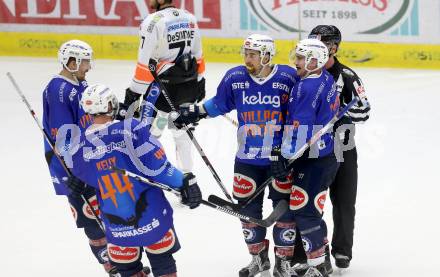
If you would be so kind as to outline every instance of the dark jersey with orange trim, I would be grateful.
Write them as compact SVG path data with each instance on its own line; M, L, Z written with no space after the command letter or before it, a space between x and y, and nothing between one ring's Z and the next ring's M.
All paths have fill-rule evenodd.
M198 66L198 80L200 81L203 77L205 66L202 54L201 36L197 24L197 20L195 16L187 11L173 7L169 7L151 14L141 23L139 32L140 38L140 43L138 53L138 59L134 77L129 88L134 92L140 94L144 94L147 90L149 86L154 80L152 75L149 70L150 59L154 60L157 64L157 72L159 76L175 65L177 58L189 53L196 59Z

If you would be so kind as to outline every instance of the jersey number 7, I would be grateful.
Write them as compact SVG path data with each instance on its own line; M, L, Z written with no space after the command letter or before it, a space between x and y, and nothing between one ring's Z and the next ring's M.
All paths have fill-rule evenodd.
M184 50L186 46L190 47L191 45L191 40L187 40L185 41L181 41L169 44L169 50L179 48L179 52L176 58L180 57L183 53Z

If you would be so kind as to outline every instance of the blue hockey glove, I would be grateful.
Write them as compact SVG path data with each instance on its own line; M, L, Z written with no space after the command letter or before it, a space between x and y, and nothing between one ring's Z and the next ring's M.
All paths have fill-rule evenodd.
M274 179L275 179L280 182L286 182L288 181L287 176L289 175L290 171L291 170L287 168L288 161L283 157L281 153L281 149L278 147L276 147L272 149L270 158L271 164L271 173Z
M193 209L199 206L201 202L202 198L202 194L196 180L195 176L191 173L188 173L184 174L183 184L180 190L181 194L182 200L181 199L182 204L187 205L192 209Z

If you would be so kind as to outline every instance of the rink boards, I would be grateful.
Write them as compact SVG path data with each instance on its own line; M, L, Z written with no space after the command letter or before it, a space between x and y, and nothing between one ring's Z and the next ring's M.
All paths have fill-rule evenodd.
M134 35L88 34L38 33L32 32L0 32L0 56L9 56L55 57L59 46L65 41L71 39L81 39L92 45L97 59L124 59L129 60L136 59L138 47L138 37ZM343 42L338 55L343 62L353 66L404 68L440 69L440 45L432 44L409 44L358 42ZM203 37L203 47L205 59L209 62L241 63L240 49L243 39L227 38L211 38ZM277 40L277 54L274 62L281 63L288 63L289 52L297 42L293 40Z

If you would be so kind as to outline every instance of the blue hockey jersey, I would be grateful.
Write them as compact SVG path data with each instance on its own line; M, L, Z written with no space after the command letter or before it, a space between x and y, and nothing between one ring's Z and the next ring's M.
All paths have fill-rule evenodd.
M217 94L212 98L206 101L204 105L205 109L210 117L214 117L228 113L236 108L239 125L237 136L239 146L237 151L236 160L245 163L257 165L266 165L270 164L269 158L272 148L281 144L282 136L282 128L287 108L289 93L295 84L297 76L295 68L285 65L275 65L270 75L263 80L257 78L250 75L247 71L245 66L240 66L230 69L225 75L217 89Z
M78 152L73 155L73 173L84 182L98 190L97 194L101 215L106 227L106 235L108 242L121 246L147 246L159 241L172 226L172 217L173 211L162 190L112 171L112 166L128 170L152 180L177 188L181 187L183 182L183 173L170 164L160 143L148 132L149 126L134 119L130 119L123 121L116 121L102 126L92 125L81 136Z
M308 141L309 141L313 134L320 130L323 126L327 124L337 112L339 108L339 99L334 80L332 76L324 69L320 75L312 75L301 80L295 85L290 94L288 108L288 113L286 123L284 129L282 151L283 156L287 158L291 156ZM325 133L310 149L310 153L312 157L321 157L330 154L334 148L334 141L333 134L329 133Z
M50 137L52 144L56 142L58 132L63 125L68 124L73 124L79 127L80 131L86 129L92 122L92 117L86 115L81 107L79 102L82 94L87 85L86 81L77 83L60 75L55 75L43 92L43 127ZM68 195L69 192L64 180L67 175L60 162L54 154L46 139L44 143L45 154L52 180L57 195ZM71 133L69 130L65 135L61 136L63 140L59 148L67 149L70 144Z

